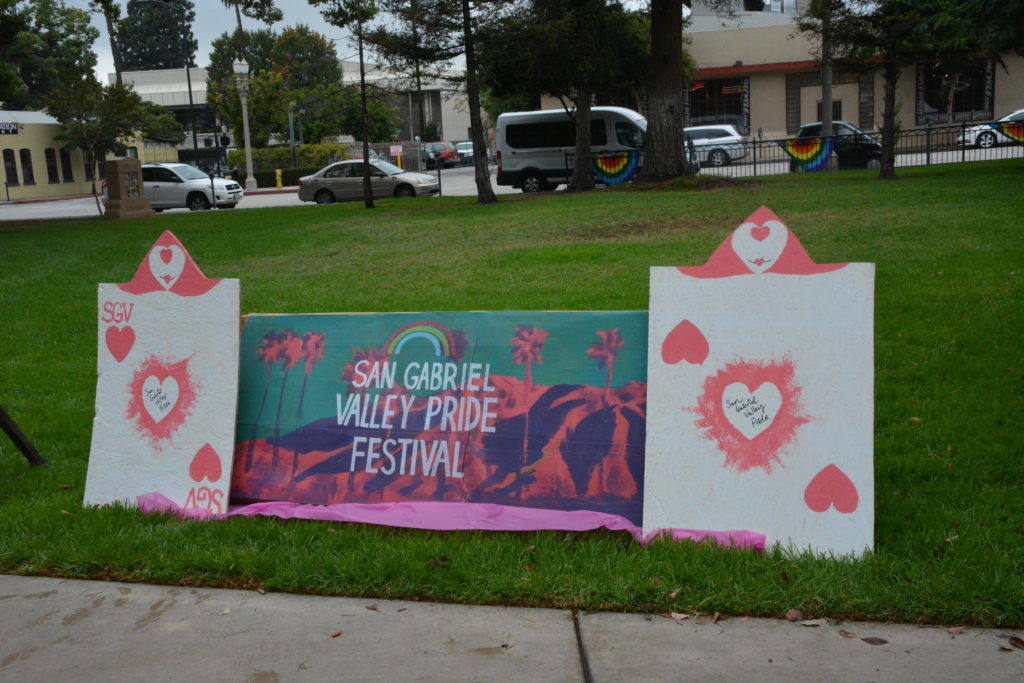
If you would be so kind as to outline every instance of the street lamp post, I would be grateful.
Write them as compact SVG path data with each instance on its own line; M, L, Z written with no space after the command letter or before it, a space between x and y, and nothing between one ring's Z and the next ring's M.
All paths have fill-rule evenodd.
M243 59L234 61L233 66L241 101L243 124L243 133L245 149L246 172L245 191L250 192L257 190L257 184L253 172L253 167L247 102L249 82L249 64Z

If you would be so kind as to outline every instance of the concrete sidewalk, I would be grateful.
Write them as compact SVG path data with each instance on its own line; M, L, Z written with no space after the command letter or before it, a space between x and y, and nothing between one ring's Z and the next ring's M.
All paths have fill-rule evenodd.
M811 627L779 620L689 618L680 622L659 616L600 613L575 614L565 610L465 606L414 602L326 597L8 576L0 576L0 681L147 681L677 681L682 680L767 681L819 680L838 681L1020 681L1024 675L1024 650L1015 650L1008 638L1019 633L973 627L953 636L943 628L856 623ZM887 641L872 645L864 637Z

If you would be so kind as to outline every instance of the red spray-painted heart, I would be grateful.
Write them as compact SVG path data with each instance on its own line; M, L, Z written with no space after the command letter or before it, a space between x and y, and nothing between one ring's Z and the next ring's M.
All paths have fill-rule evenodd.
M769 236L771 231L769 227L762 225L751 228L750 235L757 241L763 241Z
M806 489L804 495L805 502L810 509L816 512L825 512L830 506L834 505L837 511L844 514L849 514L857 510L859 499L857 489L847 475L836 466L831 464L824 468L811 480Z
M212 446L206 444L197 451L190 465L189 470L190 477L196 482L201 482L204 477L211 482L215 482L219 480L222 473L220 457Z
M111 326L106 329L105 340L108 350L117 362L123 361L133 347L135 339L134 329L127 325L122 328Z
M666 364L673 365L683 360L696 365L703 363L709 353L709 345L708 341L701 331L694 324L687 320L683 320L666 336L663 342L661 351L662 359Z

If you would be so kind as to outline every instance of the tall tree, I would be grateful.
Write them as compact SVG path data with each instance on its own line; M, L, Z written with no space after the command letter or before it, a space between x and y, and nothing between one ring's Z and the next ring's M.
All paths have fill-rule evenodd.
M273 67L282 74L284 88L291 90L311 90L318 86L326 84L339 84L343 78L334 44L321 34L304 25L300 24L283 30L275 41L271 56Z
M124 69L141 71L183 68L186 64L194 68L196 64L194 59L198 44L193 35L191 27L195 20L195 4L190 0L131 0L127 6L127 14L120 42L122 65Z
M601 92L624 87L636 89L645 84L647 71L646 27L640 15L628 11L616 0L533 0L519 11L506 17L489 31L482 41L482 73L489 92L504 96L529 98L545 94L559 97L568 109L567 100L574 103L575 111L570 113L576 124L576 163L572 186L577 190L591 189L594 185L591 151L590 109L593 96ZM575 56L571 61L563 58L567 51Z
M124 27L119 4L114 0L90 0L89 5L92 11L103 15L107 30L115 72L115 82L118 86L123 85L122 73L124 69L121 54L121 37L124 31Z
M49 93L44 101L48 111L61 124L56 139L64 141L67 147L81 149L92 169L93 191L99 211L99 203L95 180L95 164L109 153L125 155L127 143L139 137L165 136L176 127L173 117L167 110L145 104L140 96L125 86L104 86L92 78L66 82L64 88Z
M248 60L248 46L246 36L242 23L242 15L262 22L266 24L271 25L283 19L283 13L275 4L274 0L220 0L224 6L234 11L237 25L236 32L237 43L239 51L236 56Z
M325 19L329 23L340 28L349 28L355 35L357 43L360 77L359 83L360 93L361 135L363 150L363 180L364 204L367 209L374 208L374 203L370 175L367 103L364 50L364 26L377 15L378 9L374 0L309 0L312 5L321 7L321 12Z
M685 0L650 0L651 53L648 108L645 113L648 121L648 128L646 137L644 162L641 172L641 178L649 181L665 180L683 175L687 169L683 152L683 23L682 8Z
M96 55L92 48L100 32L91 25L89 12L68 5L64 0L27 0L23 2L4 0L0 6L0 60L0 99L8 109L37 109L49 93L80 81L93 78L92 72L96 64Z

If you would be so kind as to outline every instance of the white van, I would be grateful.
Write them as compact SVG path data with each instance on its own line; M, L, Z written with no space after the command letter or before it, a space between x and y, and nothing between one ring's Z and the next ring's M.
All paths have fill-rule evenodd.
M497 122L497 184L519 188L524 192L535 192L554 189L560 184L567 184L573 174L568 162L575 154L575 121L571 116L575 110L543 110L539 111L506 113L499 115ZM600 106L591 108L591 154L642 150L647 127L647 120L635 111L623 107Z

